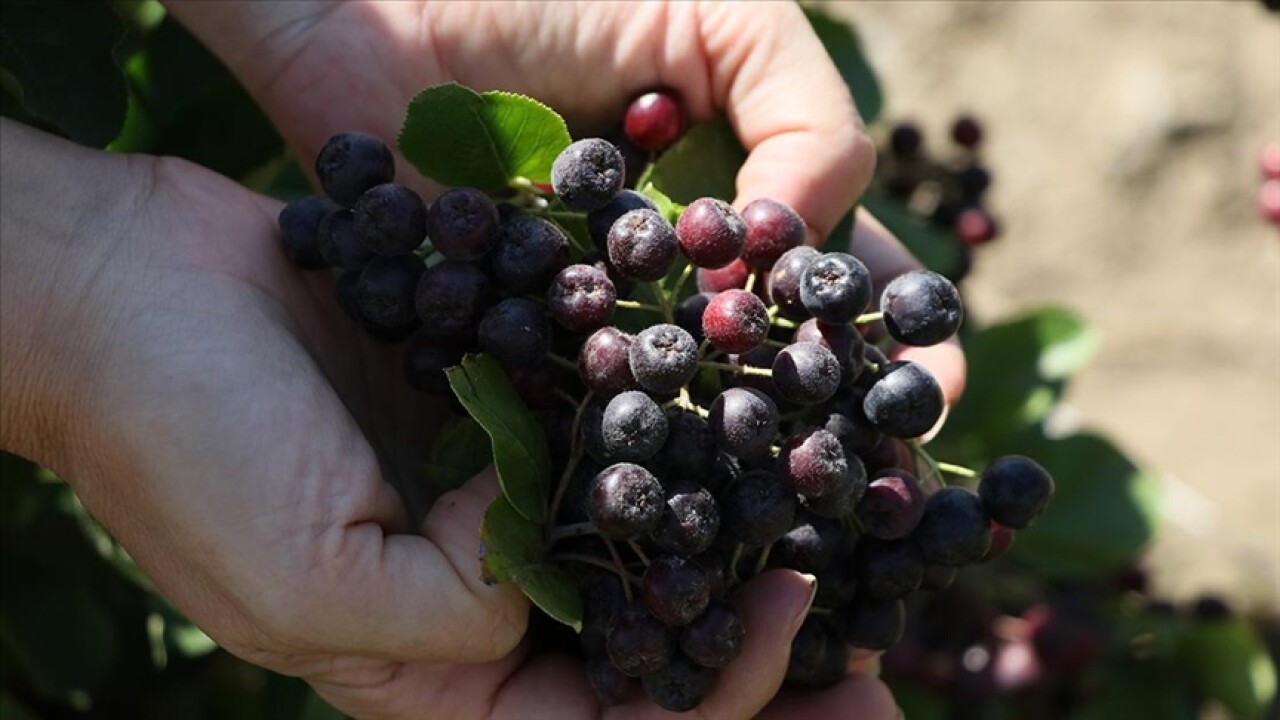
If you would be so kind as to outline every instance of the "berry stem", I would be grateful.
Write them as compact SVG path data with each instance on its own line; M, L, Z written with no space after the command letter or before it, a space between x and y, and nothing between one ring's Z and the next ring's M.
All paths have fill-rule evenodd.
M863 363L865 368L873 373L877 373L881 370L879 364L864 359Z
M570 552L554 553L548 557L554 560L564 560L585 563L616 573L625 581L623 585L628 602L632 601L631 586L640 584L640 578L630 573L620 566L586 554Z
M739 583L738 566L745 548L744 543L737 543L735 546L728 564L729 577L727 581L728 588L732 588Z
M753 576L757 576L763 572L766 566L773 544L772 542L763 548L754 568Z
M709 361L700 361L698 366L702 367L716 369L743 375L752 375L768 377L772 377L772 370L767 368L761 368Z
M623 299L614 300L617 308L641 310L664 314L665 310L661 306Z
M579 537L585 535L596 534L598 531L592 522L580 522L566 525L552 527L548 539L549 543L553 544L559 540L566 538Z
M548 352L545 357L553 363L565 369L578 373L578 367L577 363L557 354ZM577 400L573 400L574 404L577 404Z
M590 390L578 405L571 427L571 448L570 457L564 471L561 476L552 498L549 517L547 542L548 546L558 538L554 537L555 529L550 526L555 520L572 476L582 455L582 450L580 436L581 425L585 409L593 398ZM564 392L557 387L557 392Z
M680 299L680 293L683 286L692 273L695 266L691 262L686 264L684 268L673 286L670 295L674 303Z
M629 540L628 543L630 547L645 567L650 566L650 560L637 542L633 540Z
M608 538L603 538L605 544L612 558L615 571L620 577L633 583L639 585L639 579L628 573L613 541ZM632 602L633 598L629 584L624 582L624 593L628 603Z
M798 327L798 324L786 318L775 316L770 318L771 324L785 329L794 329Z
M944 472L968 478L976 477L978 473L972 469L967 467L945 462L936 462L935 464L938 469Z
M860 315L853 320L854 324L859 325L872 323L882 319L885 314L882 312L873 312Z
M754 287L757 279L757 273L754 269L748 276L745 285L743 289L748 293L753 292Z
M788 347L790 345L787 343L782 341L770 339L766 339L763 344L767 346L773 347L781 349Z

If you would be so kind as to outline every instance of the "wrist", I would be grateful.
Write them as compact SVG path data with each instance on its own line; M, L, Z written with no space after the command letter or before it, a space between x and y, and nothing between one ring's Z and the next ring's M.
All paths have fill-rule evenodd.
M128 182L138 166L125 157L89 150L6 119L0 121L0 196L5 197L0 225L0 349L0 447L64 472L77 447L85 447L86 424L91 417L92 388L105 360L102 345L117 314L100 299L112 297L112 286L119 283L109 262L126 235L128 213L139 208L137 183Z

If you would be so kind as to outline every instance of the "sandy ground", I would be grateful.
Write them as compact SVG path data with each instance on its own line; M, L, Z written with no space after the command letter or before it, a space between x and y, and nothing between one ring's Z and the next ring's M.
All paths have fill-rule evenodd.
M1256 154L1265 142L1280 140L1280 15L1266 13L1258 2L1228 3L1016 2L831 4L832 13L855 20L886 91L886 119L915 118L940 145L951 117L964 110L986 120L986 158L995 175L991 204L1003 223L1004 237L981 253L967 287L973 316L993 321L1048 302L1075 308L1103 333L1097 360L1076 379L1067 399L1084 425L1106 431L1133 456L1159 473L1165 486L1164 529L1149 554L1157 589L1181 598L1208 590L1227 593L1242 605L1280 607L1280 233L1257 218L1253 204L1258 182Z

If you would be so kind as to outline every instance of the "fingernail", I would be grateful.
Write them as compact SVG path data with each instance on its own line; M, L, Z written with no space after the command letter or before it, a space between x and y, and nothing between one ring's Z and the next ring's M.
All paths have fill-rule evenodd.
M796 588L801 589L803 594L797 593L795 600L798 610L792 615L791 632L792 636L797 632L807 616L816 594L817 581L815 576L807 573L797 573L804 583ZM788 598L789 603L793 600Z

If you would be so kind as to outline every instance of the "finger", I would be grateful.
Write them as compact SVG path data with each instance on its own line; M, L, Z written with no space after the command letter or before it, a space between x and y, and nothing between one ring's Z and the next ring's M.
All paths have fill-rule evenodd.
M712 95L727 115L749 155L737 176L738 207L760 197L770 197L793 207L803 217L816 237L824 239L865 188L874 169L875 151L845 84L798 5L791 3L754 4L749 12L732 3L703 6L701 24L706 53L711 63Z
M924 268L911 254L883 225L864 209L858 208L849 251L865 263L872 275L874 300L877 306L884 286L899 275ZM889 358L896 360L909 360L925 366L933 375L941 387L945 403L949 407L959 400L965 386L966 366L964 355L957 339L953 337L942 343L928 347L896 346L890 349Z
M902 714L888 688L876 678L862 674L851 674L835 686L822 690L784 691L758 716L758 720L839 720L844 718L860 720L897 720Z
M481 578L479 529L485 509L498 492L496 476L490 468L457 490L441 495L425 519L422 534L387 534L376 520L349 523L323 551L320 571L325 574L311 612L300 614L307 626L298 632L329 651L402 661L480 662L508 655L522 637L527 622L528 604L514 584L486 585Z
M789 660L791 642L811 604L816 588L814 577L787 570L771 570L750 581L739 590L733 600L746 629L741 655L721 672L712 691L694 712L694 718L750 718L767 704L781 685ZM612 720L689 717L670 713L655 707L651 701L637 698L605 714Z

